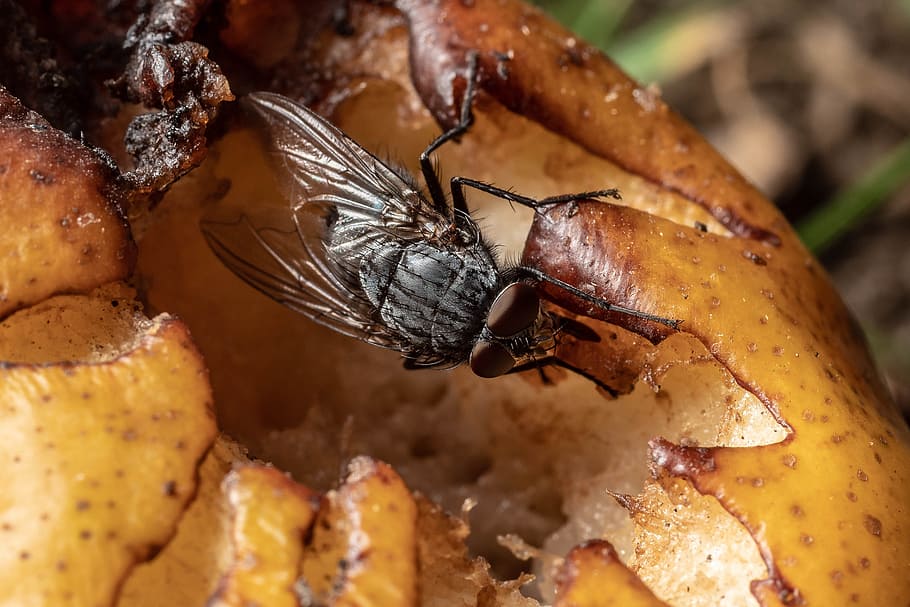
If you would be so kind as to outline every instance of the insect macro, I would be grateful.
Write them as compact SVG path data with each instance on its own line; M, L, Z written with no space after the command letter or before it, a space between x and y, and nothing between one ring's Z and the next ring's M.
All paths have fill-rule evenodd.
M265 123L289 202L280 221L272 221L268 216L246 215L236 222L203 222L202 229L215 254L236 274L263 293L319 323L372 344L401 352L408 368L451 367L466 362L477 376L491 377L546 364L563 364L552 356L558 331L569 321L542 309L534 284L547 281L603 309L633 315L675 328L679 322L614 305L529 266L502 267L466 208L465 186L535 209L586 198L619 197L617 190L603 190L534 200L463 176L451 179L451 207L432 164L431 155L441 145L465 133L473 121L471 106L477 71L477 54L470 54L468 78L458 125L435 139L419 157L428 193L422 193L414 178L383 163L317 114L285 97L267 92L248 95L246 106Z

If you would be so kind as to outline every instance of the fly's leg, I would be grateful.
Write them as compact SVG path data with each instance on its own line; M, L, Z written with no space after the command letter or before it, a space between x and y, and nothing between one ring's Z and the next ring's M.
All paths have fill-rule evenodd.
M544 365L538 365L537 368L538 374L541 380L544 385L552 385L553 383L546 374Z
M588 198L599 198L606 197L622 199L617 189L610 189L555 196L537 200L479 181L462 177L454 177L451 181L452 185L453 203L457 209L465 204L463 186L469 186L513 203L517 203L537 211L542 207ZM529 278L539 282L548 282L606 311L621 313L662 324L676 330L682 321L670 319L613 304L584 292L569 284L532 267L520 266L511 270L520 278Z
M617 391L589 373L554 356L551 356L546 358L538 359L514 367L505 374L519 373L533 369L537 369L540 374L543 381L546 385L551 385L552 381L544 373L544 369L548 366L554 366L563 368L583 377L592 382L611 396L615 398L620 394Z
M586 199L605 198L609 197L618 200L622 200L618 189L609 189L561 195L539 199L535 199L517 194L509 190L503 189L484 182L464 177L453 177L451 181L451 188L454 208L466 208L465 198L463 188L470 187L513 203L537 210L552 205Z
M345 37L351 37L354 33L354 29L350 19L351 13L350 0L342 0L333 11L332 20L336 33Z
M525 266L518 266L511 271L519 278L530 279L540 282L546 282L552 284L585 301L607 312L615 312L659 323L677 331L682 320L675 320L613 304L589 294L557 278L551 276L536 268Z
M472 111L472 105L477 86L479 67L477 50L472 50L467 55L467 85L463 96L458 124L435 139L421 154L419 158L421 169L431 200L438 211L454 220L454 211L449 208L431 155L448 141L456 140L472 126L474 119ZM473 179L462 177L453 177L450 183L452 198L452 208L466 215L469 214L463 187L471 187L487 193L536 210L548 206L590 198L601 198L608 197L618 200L622 199L617 189L608 189L547 197L539 200L531 198ZM504 63L509 60L508 55L500 54L499 77L507 77L508 71Z
M476 88L478 71L478 51L470 51L467 56L468 70L466 77L467 85L463 96L459 122L456 126L437 137L421 154L419 158L422 173L434 206L442 214L454 220L454 211L449 208L444 191L441 186L437 172L430 155L446 142L456 139L466 132L474 122L471 107ZM462 196L460 205L453 200L454 208L467 214L467 209Z
M535 358L512 368L505 374L516 373L536 369L543 384L548 385L554 385L553 381L546 373L547 367L554 366L563 368L589 380L614 398L620 394L613 388L586 371L559 358L553 354L539 358ZM600 342L600 336L586 325L570 318L550 313L554 317L557 323L556 333L564 332L579 340L590 342Z

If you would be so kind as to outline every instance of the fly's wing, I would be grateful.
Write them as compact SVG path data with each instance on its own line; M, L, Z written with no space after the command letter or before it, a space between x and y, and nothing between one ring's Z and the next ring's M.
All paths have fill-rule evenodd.
M348 283L341 280L312 247L322 247L321 241L315 240L312 245L303 240L296 224L288 227L287 212L280 209L270 209L242 215L226 220L204 220L201 225L204 236L215 254L228 268L254 288L289 308L341 333L385 348L402 349L398 339L372 320L371 307L365 297Z
M363 242L369 242L372 235L406 240L423 237L426 221L444 221L404 179L315 113L281 95L260 92L249 96L245 105L265 122L279 174L288 202L284 207L262 207L226 221L204 220L201 228L212 249L227 267L251 285L281 303L323 325L378 346L403 350L405 345L383 325L374 321L372 306L360 288L356 270L360 260L330 258L329 231L341 221L347 233L359 234ZM355 254L370 255L370 251L365 248Z
M418 194L416 185L408 182L391 168L357 144L331 123L302 105L281 95L265 92L249 94L243 101L245 108L263 121L267 127L273 156L278 164L281 182L293 210L312 205L334 206L339 216L362 221L368 226L394 229L404 238L429 234L428 226L445 220Z

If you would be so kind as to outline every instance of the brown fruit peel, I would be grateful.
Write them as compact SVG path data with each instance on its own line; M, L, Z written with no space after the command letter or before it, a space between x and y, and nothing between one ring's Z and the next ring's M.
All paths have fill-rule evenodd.
M118 205L121 195L116 173L93 152L50 126L43 118L21 105L19 101L0 88L0 162L0 226L15 227L0 234L0 317L58 293L84 292L108 282L125 279L131 272L135 256L135 247L126 221Z
M72 69L58 62L57 50L43 36L47 35L45 29L36 27L31 21L24 3L3 2L2 9L4 18L0 23L0 86L21 100L24 105L36 111L56 127L73 136L78 136L84 124L80 115L90 96L84 93L84 88ZM30 7L37 11L37 7ZM71 21L68 26L73 27Z
M207 375L199 353L191 344L186 326L171 318L159 316L137 341L135 349L109 362L94 364L63 363L47 365L7 364L0 368L0 389L5 412L0 429L9 459L4 469L3 486L16 488L0 501L0 525L7 548L3 553L1 584L7 600L23 605L65 603L106 605L112 602L129 570L138 562L149 558L173 536L178 521L196 490L198 464L214 439L215 427ZM40 504L23 501L23 495L40 499Z
M130 123L125 139L126 147L136 166L123 176L130 187L131 206L149 199L154 201L177 180L202 162L207 152L206 131L210 122L216 117L220 104L234 99L227 79L218 64L211 60L206 47L189 39L208 8L208 0L166 0L150 4L128 31L124 44L131 52L123 73L107 84L120 99L162 109L135 117Z
M566 556L555 577L556 589L556 600L553 607L665 607L667 604L655 597L639 578L622 563L613 547L608 542L601 540L592 540L572 549Z
M756 584L756 592L766 602L777 596L785 603L798 604L801 599L837 604L853 596L879 604L895 603L908 589L880 583L881 575L899 575L900 565L910 559L910 544L906 541L910 437L875 376L864 345L845 309L802 248L789 241L759 263L743 253L743 240L703 233L633 209L601 203L582 203L575 210L564 207L536 217L524 260L573 284L591 284L596 296L674 318L685 318L682 330L696 336L745 388L753 392L791 433L783 443L745 449L692 449L658 441L651 446L655 473L688 477L701 492L714 495L755 535L771 572L771 580ZM549 292L556 300L566 299L561 293Z
M638 86L599 53L533 10L516 2L452 2L439 6L409 1L397 2L409 20L414 83L432 112L443 125L452 126L465 80L451 77L454 70L464 75L466 52L479 50L482 89L512 110L538 122L628 171L706 208L734 237L704 232L631 209L605 203L569 205L536 216L523 261L571 284L591 285L596 297L685 322L681 330L696 336L741 385L755 394L791 433L784 443L755 448L703 450L653 443L654 474L685 476L701 491L715 496L754 534L770 570L770 579L754 583L755 594L764 602L839 604L850 600L889 605L906 600L908 588L880 583L886 577L900 577L902 564L910 561L908 526L910 436L878 378L861 334L824 274L779 213L698 134L665 106L654 92ZM579 313L606 318L658 341L667 335L665 329L619 315L605 315L555 289L543 287L554 300Z

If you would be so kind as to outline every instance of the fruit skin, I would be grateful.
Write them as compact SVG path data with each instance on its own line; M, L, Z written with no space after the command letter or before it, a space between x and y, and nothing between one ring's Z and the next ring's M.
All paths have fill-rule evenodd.
M656 438L651 444L652 473L656 478L685 477L702 493L712 495L752 533L769 569L768 578L753 583L753 592L763 604L905 604L910 596L910 583L883 584L884 579L906 580L910 559L910 434L874 372L863 342L845 310L801 245L787 232L778 247L762 249L761 263L745 253L756 245L746 240L701 231L629 208L603 203L580 203L575 209L559 208L536 218L524 259L569 282L591 285L597 296L686 321L680 329L697 337L720 363L728 368L739 384L756 395L789 432L781 443L747 448L693 448ZM583 307L554 292L569 307L581 311Z
M322 500L314 525L312 539L304 553L300 571L308 589L317 602L347 607L389 607L414 605L417 601L417 507L413 496L398 474L389 465L361 455L350 462L346 480L337 490L329 492Z
M136 336L135 348L108 362L92 364L66 363L43 365L7 363L0 368L0 400L3 404L0 431L6 462L0 475L3 487L12 488L0 497L0 526L4 533L4 549L0 554L0 602L25 606L54 604L105 605L112 603L124 578L137 562L147 559L172 538L178 521L196 490L198 465L215 436L215 424L207 375L201 356L192 344L186 326L171 317L161 316Z
M118 205L122 193L116 173L94 152L51 127L42 117L22 106L16 98L0 87L0 226L17 226L0 233L0 318L19 308L36 303L56 293L84 292L105 283L124 279L131 273L136 253L129 227Z
M591 540L573 548L566 556L556 575L556 600L553 607L666 607L666 603L656 598L653 594L635 574L623 565L614 549L608 542L601 540Z
M407 16L410 32L410 59L415 88L439 123L451 128L456 123L464 79L450 77L454 69L464 71L468 51L479 51L480 88L508 109L538 123L634 174L661 185L668 193L678 193L703 208L735 234L770 243L778 243L777 229L786 227L786 221L693 127L668 107L656 90L639 85L601 52L562 27L537 8L516 0L476 0L469 3L453 0L429 3L418 0L398 0L395 5Z
M154 559L136 567L125 580L116 607L170 607L174 605L207 605L223 576L229 570L233 553L231 545L232 516L227 497L222 491L225 478L234 467L250 465L244 447L220 434L199 467L197 494L181 518L175 535Z
M230 505L233 552L230 563L208 605L219 606L259 604L265 606L294 606L301 602L364 607L409 606L417 604L417 506L414 498L399 476L386 464L361 455L350 462L348 478L337 489L321 495L295 482L277 469L261 465L240 466L228 475L223 484L225 498Z
M231 510L233 551L231 567L221 581L217 592L208 603L211 607L243 606L255 603L264 607L294 607L299 604L295 591L299 567L304 548L304 538L311 526L319 504L319 495L294 482L282 472L274 468L261 465L245 465L234 470L224 479L223 488Z
M598 52L520 2L443 2L439 5L400 0L411 30L411 60L416 88L441 124L451 124L464 80L445 76L463 65L467 49L480 50L481 89L512 110L538 122L625 170L630 178L608 185L629 191L640 178L661 187L664 200L630 200L629 204L652 214L603 202L569 205L536 215L522 261L574 285L589 285L594 295L619 304L684 321L681 330L698 338L716 360L765 405L788 435L781 443L757 447L697 449L654 440L651 447L651 471L657 479L686 478L702 493L715 496L754 536L768 568L768 577L753 583L753 593L765 604L904 604L910 600L910 583L883 584L883 580L907 580L910 558L910 434L878 376L861 333L823 271L776 208L652 91L638 85ZM551 299L579 313L599 316L660 342L668 334L663 329L619 315L604 315L554 288L542 287ZM706 233L696 228L683 207L671 202L680 198L707 211L716 222Z

